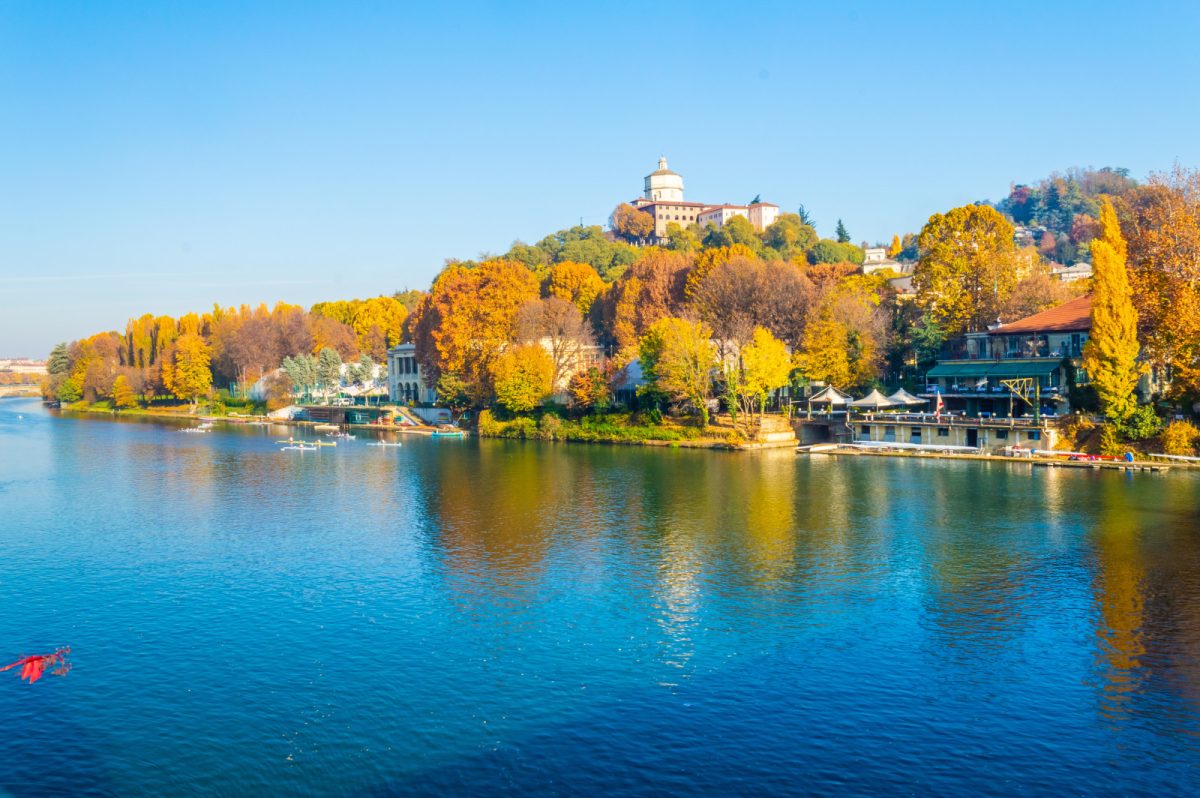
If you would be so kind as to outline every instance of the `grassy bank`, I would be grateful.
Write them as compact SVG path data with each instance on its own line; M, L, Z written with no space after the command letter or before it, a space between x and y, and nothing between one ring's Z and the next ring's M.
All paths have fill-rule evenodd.
M717 448L728 448L740 442L740 437L727 430L711 427L703 429L693 424L670 418L652 419L640 414L618 413L590 416L579 419L567 419L552 413L546 413L538 417L519 416L506 419L499 418L491 411L480 412L477 432L480 436L511 439L669 446L695 446Z

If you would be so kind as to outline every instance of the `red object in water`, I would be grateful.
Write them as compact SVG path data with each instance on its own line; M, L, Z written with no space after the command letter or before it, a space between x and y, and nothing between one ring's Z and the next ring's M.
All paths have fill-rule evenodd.
M70 663L65 659L70 652L70 647L63 647L48 655L34 655L21 658L10 664L0 668L0 672L6 671L21 666L20 678L32 684L42 677L47 667L54 666L51 672L56 675L65 675L70 669Z

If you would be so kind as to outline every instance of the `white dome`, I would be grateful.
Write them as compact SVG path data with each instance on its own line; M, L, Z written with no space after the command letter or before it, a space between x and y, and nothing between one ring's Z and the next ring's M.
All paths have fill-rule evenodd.
M682 177L668 168L665 156L659 158L658 169L645 177L644 197L652 201L682 201L684 187Z

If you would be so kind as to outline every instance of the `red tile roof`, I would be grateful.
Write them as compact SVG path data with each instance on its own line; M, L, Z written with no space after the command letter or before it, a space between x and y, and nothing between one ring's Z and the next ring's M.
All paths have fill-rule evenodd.
M1089 331L1091 327L1092 296L1089 294L1070 301L1064 304L1010 323L990 331L989 335L1005 335L1018 333L1043 332L1060 332Z

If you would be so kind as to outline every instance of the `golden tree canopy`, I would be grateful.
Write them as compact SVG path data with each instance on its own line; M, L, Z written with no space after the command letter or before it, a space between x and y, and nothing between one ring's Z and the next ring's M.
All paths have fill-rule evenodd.
M919 303L941 328L950 336L984 329L997 318L1020 276L1019 260L1013 238L1015 229L999 212L989 206L969 205L953 209L945 214L934 214L922 230L918 240L920 258L914 270L913 281Z

